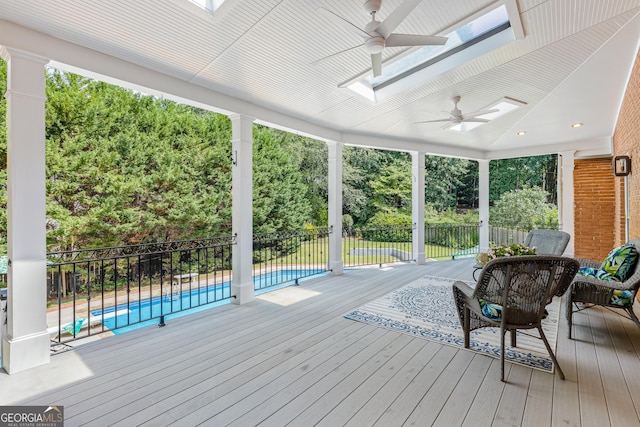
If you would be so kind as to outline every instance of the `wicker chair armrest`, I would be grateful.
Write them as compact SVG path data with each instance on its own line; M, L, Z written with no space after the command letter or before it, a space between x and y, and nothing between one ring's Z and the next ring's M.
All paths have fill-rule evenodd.
M598 268L602 265L602 261L597 261L588 259L580 258L575 258L579 263L581 268L585 267L594 268Z
M604 289L617 290L626 290L632 288L630 281L622 282L618 282L612 281L610 282L597 279L592 277L588 277L577 275L574 279L572 283L573 284L579 283L583 285L588 285Z
M479 303L478 298L475 294L475 290L466 283L461 281L456 281L453 285L454 297L456 304L462 307L462 304L466 304L472 311L480 312L481 308Z
M475 289L470 286L466 283L461 281L457 281L452 285L454 286L466 297L471 299L475 299L474 295Z

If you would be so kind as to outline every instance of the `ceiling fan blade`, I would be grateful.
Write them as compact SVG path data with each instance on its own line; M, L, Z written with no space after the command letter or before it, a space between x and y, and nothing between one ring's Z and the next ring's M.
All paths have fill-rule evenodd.
M446 37L421 35L401 34L394 33L387 37L385 41L386 47L413 46L443 45L447 42L448 38Z
M451 122L451 120L449 119L441 119L437 120L433 120L417 122L414 122L414 124L434 123L439 122Z
M372 66L373 76L376 77L380 76L382 72L382 52L375 54L371 54Z
M406 0L390 13L382 23L377 27L376 31L385 38L389 37L393 31L410 13L422 0Z
M487 119L475 118L470 118L466 119L464 118L460 121L463 122L470 122L483 123L487 123L491 121Z
M353 50L362 48L363 45L358 45L332 54L316 60L310 62L310 66L324 61L335 57L342 54Z
M469 118L475 118L475 117L487 114L494 113L500 111L499 109L492 109L488 110L484 110L473 112L474 113L464 114L463 117L464 119Z
M323 7L319 7L317 10L329 19L351 32L357 35L368 38L371 37L366 31L333 12Z

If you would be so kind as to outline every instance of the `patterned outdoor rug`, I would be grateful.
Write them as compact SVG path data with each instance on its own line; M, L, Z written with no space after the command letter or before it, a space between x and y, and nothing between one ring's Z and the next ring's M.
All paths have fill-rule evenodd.
M457 316L452 293L452 279L426 276L363 306L345 315L346 318L390 329L456 347L464 348L463 332ZM538 332L534 329L525 332L534 336L527 336L518 331L517 336L517 347L509 347L510 337L506 336L505 360L511 362L553 373L553 364L541 339L537 338ZM499 328L481 328L470 333L470 350L483 353L500 359L500 332ZM559 298L554 298L553 303L546 307L550 315L543 321L543 329L552 349L555 349L558 325L559 309Z

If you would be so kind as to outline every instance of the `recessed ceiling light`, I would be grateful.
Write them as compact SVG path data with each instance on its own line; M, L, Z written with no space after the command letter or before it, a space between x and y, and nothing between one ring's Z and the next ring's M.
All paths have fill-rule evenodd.
M519 136L522 136L526 134L526 131L521 131L517 132L518 137Z
M578 122L573 124L570 126L573 128L578 128L584 125L583 124L583 123Z

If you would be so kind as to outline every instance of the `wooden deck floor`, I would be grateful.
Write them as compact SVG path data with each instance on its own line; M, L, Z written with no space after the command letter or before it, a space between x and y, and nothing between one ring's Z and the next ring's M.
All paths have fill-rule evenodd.
M301 286L271 293L244 306L228 305L172 320L165 328L149 327L104 339L52 357L51 364L13 375L0 374L0 404L64 405L66 426L104 425L256 426L369 426L432 425L625 426L640 426L640 331L633 323L607 311L589 310L574 316L574 340L567 340L567 325L561 313L557 356L568 379L507 363L508 383L499 382L500 360L345 319L344 313L427 274L471 280L471 259L378 269L351 270L338 277L327 276L302 282Z

